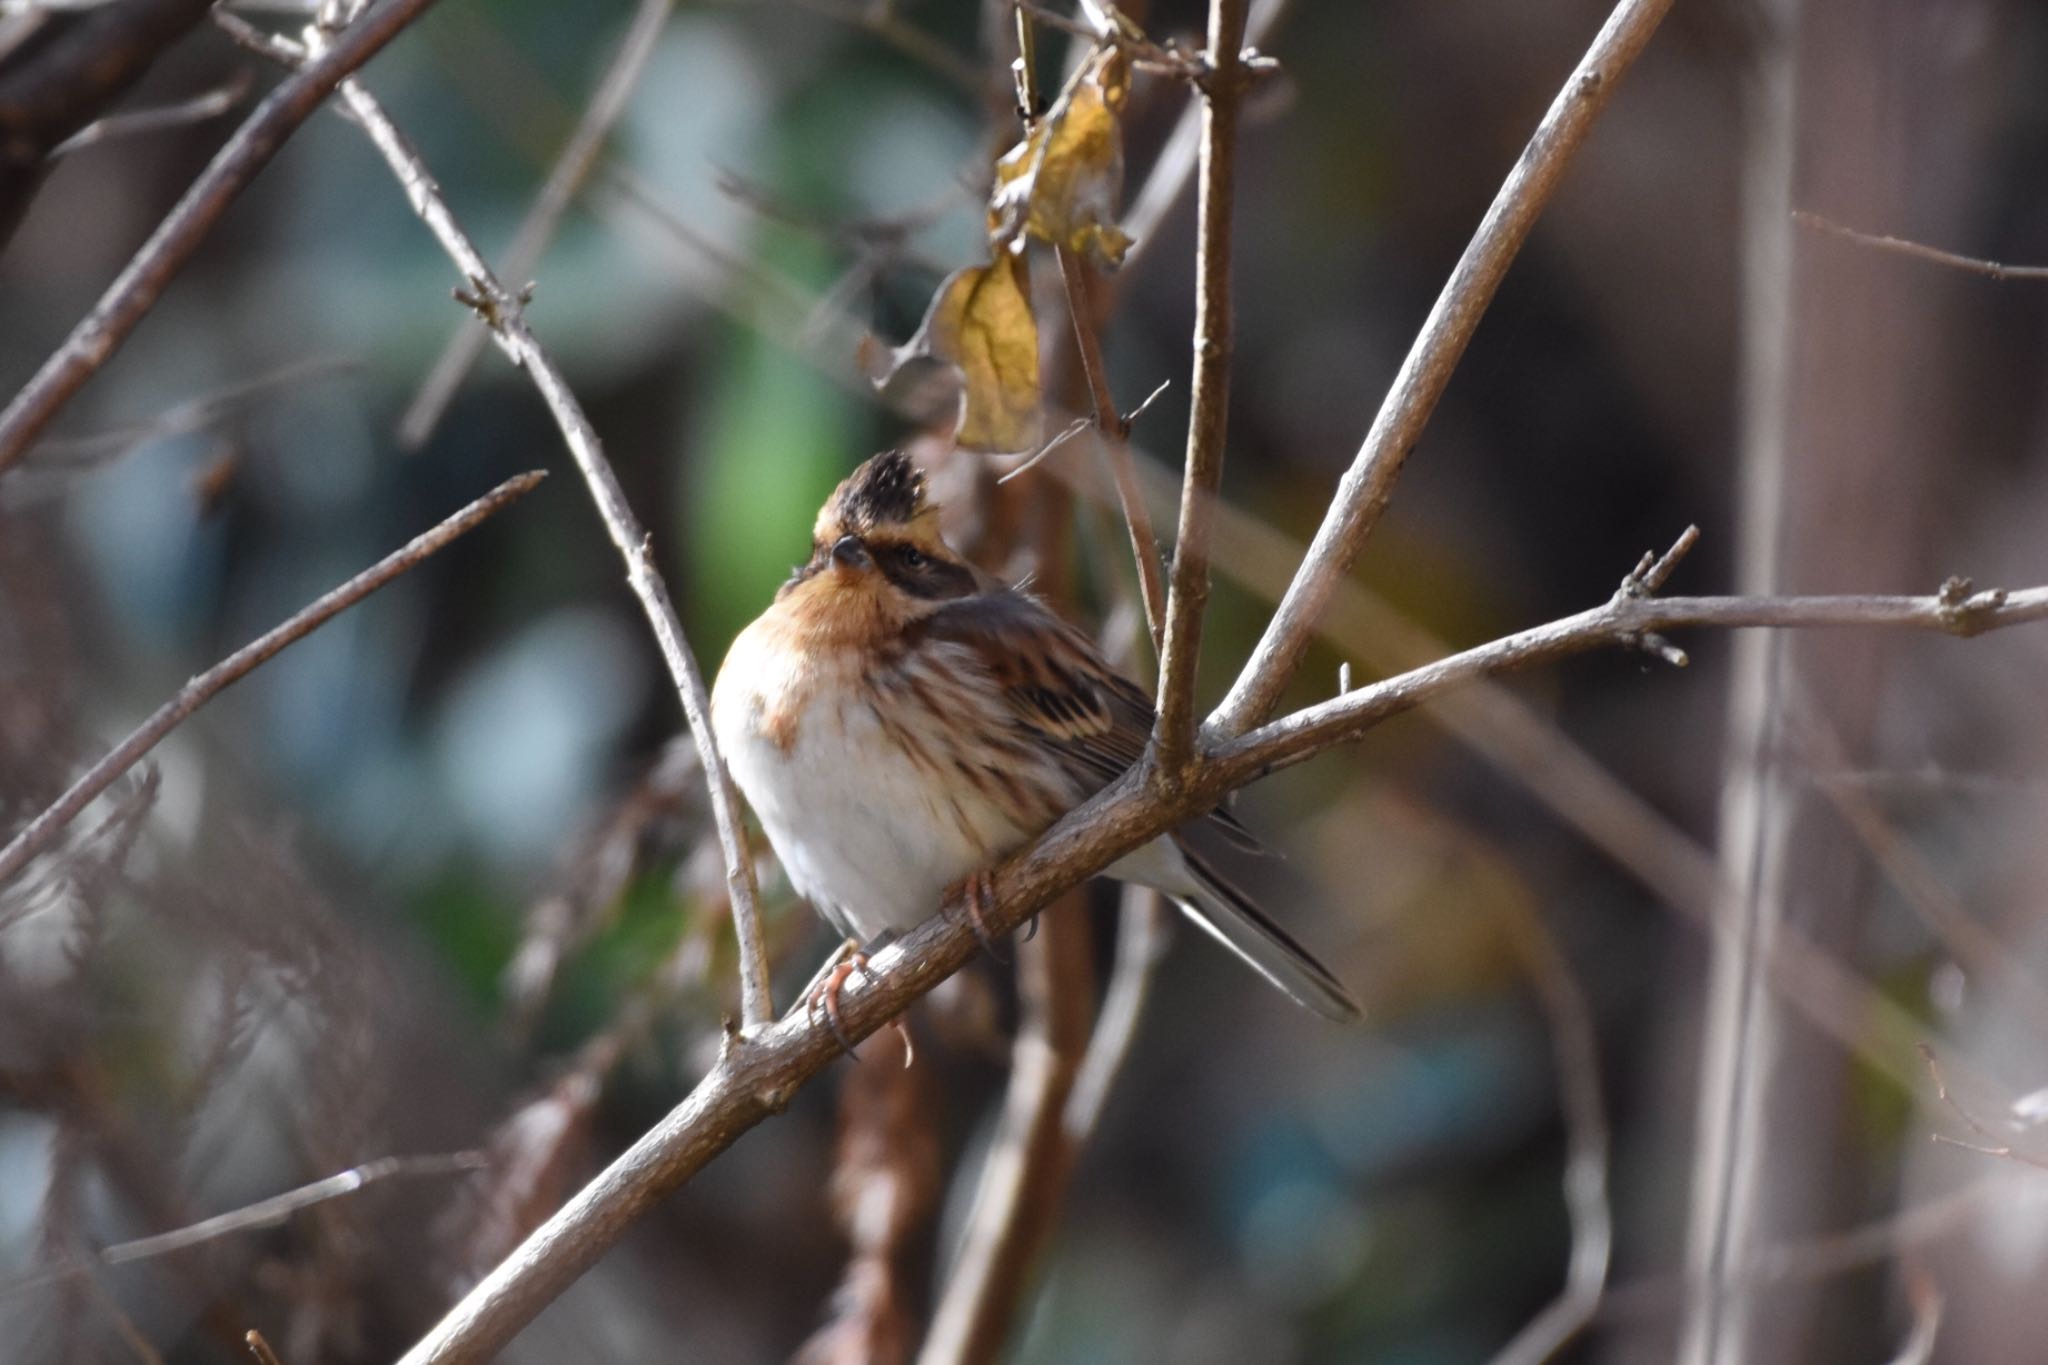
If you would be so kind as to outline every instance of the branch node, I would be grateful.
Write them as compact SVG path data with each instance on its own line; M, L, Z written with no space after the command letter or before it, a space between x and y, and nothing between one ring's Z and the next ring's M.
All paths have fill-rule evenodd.
M1680 563L1698 542L1701 534L1697 525L1689 525L1669 549L1660 557L1651 552L1646 552L1636 566L1624 577L1618 594L1624 598L1641 599L1655 595L1665 585Z
M1998 611L2006 605L2008 595L2005 589L1993 589L1977 592L1971 579L1962 575L1952 575L1943 582L1937 594L1938 610L1944 628L1957 635L1967 637L1980 633L1991 626Z

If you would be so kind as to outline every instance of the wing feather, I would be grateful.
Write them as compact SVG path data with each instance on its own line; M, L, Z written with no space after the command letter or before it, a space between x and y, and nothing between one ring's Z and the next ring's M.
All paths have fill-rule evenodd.
M996 682L1018 726L1059 753L1080 788L1091 795L1138 763L1150 738L1155 713L1150 697L1108 663L1089 639L1029 594L1003 587L946 603L928 617L925 628L936 638L971 649ZM1255 850L1261 847L1251 832L1220 806L1208 818L1235 843Z

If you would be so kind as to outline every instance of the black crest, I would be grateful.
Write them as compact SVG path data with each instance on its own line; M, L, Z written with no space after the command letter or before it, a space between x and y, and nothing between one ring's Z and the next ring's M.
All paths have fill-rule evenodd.
M902 450L889 450L871 457L842 482L828 502L820 519L821 530L829 520L837 534L861 535L882 526L904 526L914 521L926 508L926 481L923 473Z

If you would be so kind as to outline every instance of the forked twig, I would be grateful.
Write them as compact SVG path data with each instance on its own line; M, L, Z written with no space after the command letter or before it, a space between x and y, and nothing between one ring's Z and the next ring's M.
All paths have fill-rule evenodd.
M1301 567L1229 694L1209 719L1208 728L1223 737L1244 733L1270 714L1298 666L1336 582L1348 571L1387 503L1407 457L1415 447L1483 315L1542 210L1618 84L1671 7L1671 0L1620 0L1545 115L1469 243L1413 343L1360 448L1342 479Z

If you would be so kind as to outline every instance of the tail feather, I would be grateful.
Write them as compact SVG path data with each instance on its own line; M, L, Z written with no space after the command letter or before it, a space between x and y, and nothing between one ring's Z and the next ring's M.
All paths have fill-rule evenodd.
M1179 851L1192 878L1192 894L1174 894L1175 901L1190 918L1295 1001L1320 1016L1344 1023L1363 1018L1363 1007L1338 978L1289 933L1192 850L1182 845Z

